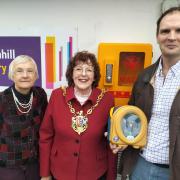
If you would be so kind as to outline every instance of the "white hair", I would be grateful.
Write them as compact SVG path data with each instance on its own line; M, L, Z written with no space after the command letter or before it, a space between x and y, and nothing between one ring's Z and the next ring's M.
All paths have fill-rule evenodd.
M27 55L21 55L17 56L14 60L12 60L9 66L9 71L8 76L10 80L13 80L14 71L15 69L14 70L15 65L16 65L20 63L32 62L34 66L34 69L36 74L37 80L39 76L38 73L37 65L33 58Z

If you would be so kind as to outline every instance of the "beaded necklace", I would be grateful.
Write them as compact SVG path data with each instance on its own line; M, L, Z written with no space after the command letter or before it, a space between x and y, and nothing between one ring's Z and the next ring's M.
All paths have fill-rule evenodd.
M31 109L33 100L33 92L31 93L29 102L27 103L21 103L16 96L12 87L11 89L13 96L14 101L16 106L19 111L20 112L24 114L24 113L28 113ZM23 108L24 110L25 111L22 110Z

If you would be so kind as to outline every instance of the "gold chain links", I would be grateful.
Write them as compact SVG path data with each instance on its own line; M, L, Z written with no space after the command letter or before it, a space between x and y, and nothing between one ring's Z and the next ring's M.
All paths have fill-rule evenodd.
M106 92L106 91L107 90L103 89L102 88L101 93L97 98L96 104L91 107L91 108L87 110L86 114L83 116L86 116L90 114L92 114L93 110L97 107L99 103L102 99L104 95ZM67 103L69 107L71 113L76 117L77 115L75 110L72 105L71 101ZM67 95L66 94L66 87L61 87L61 88L63 92L63 96Z

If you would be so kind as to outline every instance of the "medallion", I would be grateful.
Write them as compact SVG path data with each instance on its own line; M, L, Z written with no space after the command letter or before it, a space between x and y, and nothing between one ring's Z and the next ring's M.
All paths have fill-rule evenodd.
M82 132L86 131L86 130L88 127L88 119L87 117L83 115L83 111L77 112L77 114L79 114L74 117L72 117L72 127L75 132L76 132L80 135Z
M88 128L88 120L87 116L93 113L93 110L97 107L99 103L102 99L104 95L106 92L103 88L101 92L98 96L95 104L88 109L85 115L83 115L83 111L82 110L78 112L77 113L75 109L72 105L71 101L67 102L67 104L69 107L70 111L73 115L72 120L72 129L80 135L82 133ZM63 92L63 96L66 96L66 87L61 87L61 88Z

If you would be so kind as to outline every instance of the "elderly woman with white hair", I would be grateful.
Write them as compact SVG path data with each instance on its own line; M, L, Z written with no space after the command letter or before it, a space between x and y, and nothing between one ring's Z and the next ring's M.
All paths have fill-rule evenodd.
M38 77L38 73L37 66L35 62L30 56L24 55L20 55L15 58L10 64L9 69L9 78L13 81L13 85L3 91L0 95L0 180L40 180L39 174L38 151L39 129L40 124L43 118L44 114L47 104L47 96L45 92L42 88L33 86Z

